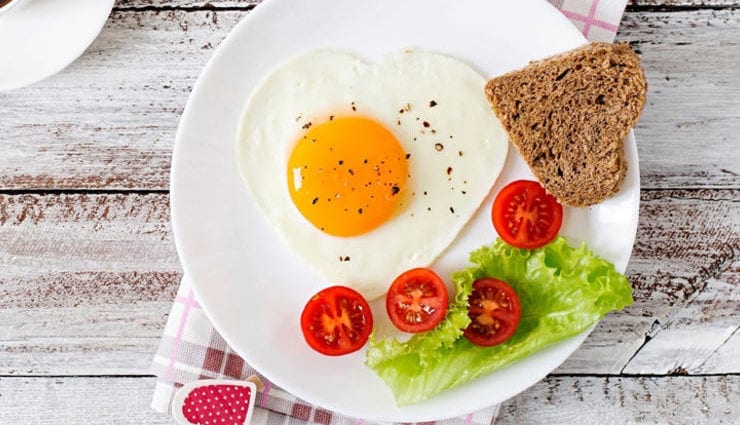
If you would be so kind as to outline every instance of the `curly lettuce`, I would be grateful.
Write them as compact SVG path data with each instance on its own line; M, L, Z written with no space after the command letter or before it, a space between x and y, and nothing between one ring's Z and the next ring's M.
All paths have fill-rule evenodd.
M456 295L443 322L431 331L415 335L404 343L395 339L371 340L367 353L366 364L376 372L391 389L398 405L406 405L427 399L447 389L474 379L527 356L549 345L581 333L608 313L632 304L632 289L625 276L615 270L613 264L595 255L582 245L578 248L570 247L564 238L560 237L544 247L533 250L517 249L498 239L491 247L483 247L471 253L470 260L474 265L453 274ZM467 315L467 300L472 291L472 283L480 277L493 277L507 282L514 288L521 300L522 317L516 333L504 343L491 347L477 347L461 335L471 320Z

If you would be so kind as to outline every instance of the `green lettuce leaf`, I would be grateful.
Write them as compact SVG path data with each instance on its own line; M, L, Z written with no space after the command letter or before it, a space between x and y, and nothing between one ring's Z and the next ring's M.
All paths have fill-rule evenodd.
M615 270L613 264L594 255L583 245L578 248L569 247L564 238L560 237L544 247L533 250L516 249L499 240L489 247L483 247L471 253L470 259L475 266L453 273L456 295L443 322L430 332L416 335L403 343L395 339L371 340L367 353L366 364L375 371L391 389L398 405L406 405L424 400L444 390L469 381L529 355L549 345L580 333L611 311L621 309L633 302L630 285L626 278ZM480 277L493 277L507 282L514 288L521 300L522 316L517 332L507 341L494 347L476 347L461 335L470 320L467 315L467 299L471 292L473 282Z

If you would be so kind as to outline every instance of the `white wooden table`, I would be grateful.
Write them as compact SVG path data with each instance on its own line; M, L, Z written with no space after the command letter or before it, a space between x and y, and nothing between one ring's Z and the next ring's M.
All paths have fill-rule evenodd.
M235 0L119 0L102 34L83 57L60 74L33 86L0 94L0 424L165 424L171 421L148 410L154 379L148 370L181 275L169 226L168 175L176 126L193 83L215 47L256 2ZM631 43L640 54L649 79L648 103L637 129L642 184L639 232L627 274L635 288L636 305L607 317L568 361L537 385L505 403L499 423L740 423L740 222L740 13L734 0L636 0L628 8L618 38Z

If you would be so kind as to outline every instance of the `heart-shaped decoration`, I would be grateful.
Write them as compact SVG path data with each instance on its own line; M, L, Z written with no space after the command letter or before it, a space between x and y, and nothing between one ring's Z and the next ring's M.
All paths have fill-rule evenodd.
M257 387L253 382L233 380L201 380L189 383L180 388L174 396L172 407L173 418L180 424L185 425L246 425L250 421L256 396Z

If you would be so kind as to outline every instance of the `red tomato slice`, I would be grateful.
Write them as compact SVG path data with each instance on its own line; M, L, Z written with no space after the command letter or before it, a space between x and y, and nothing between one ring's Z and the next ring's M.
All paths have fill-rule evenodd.
M552 195L546 193L543 187L536 181L519 180L511 183L501 190L494 201L492 211L492 219L494 227L501 238L507 243L515 247L527 249L538 248L547 244L557 236L562 222L563 208Z
M357 351L366 343L373 328L373 318L369 304L361 294L350 288L343 286L333 286L321 290L308 301L301 315L301 326L304 338L310 347L323 354L333 356L341 355Z
M472 321L464 332L464 336L474 344L481 346L491 346L499 344L507 340L516 332L521 316L521 308L520 301L515 291L507 284L502 281L491 278L477 279L473 284L473 291L468 300L468 314Z
M398 276L391 285L386 297L386 310L393 324L401 331L415 333L431 330L444 318L448 305L448 292L443 280L433 270L426 268L416 268L407 271Z

